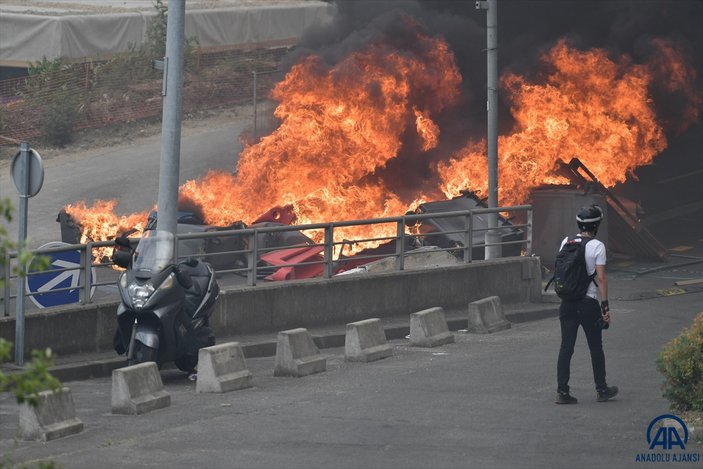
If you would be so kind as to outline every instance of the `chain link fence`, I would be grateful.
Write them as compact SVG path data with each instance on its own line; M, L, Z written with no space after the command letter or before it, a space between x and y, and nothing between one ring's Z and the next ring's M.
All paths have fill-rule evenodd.
M138 53L115 57L111 61L73 64L55 64L29 76L0 81L0 144L45 137L58 143L76 131L147 119L160 120L162 111L162 73L152 68L152 59ZM273 116L274 105L268 99L271 89L283 76L277 66L287 48L246 51L230 51L207 52L197 50L185 57L182 113L194 113L239 105L253 105L252 134L254 141L277 126Z

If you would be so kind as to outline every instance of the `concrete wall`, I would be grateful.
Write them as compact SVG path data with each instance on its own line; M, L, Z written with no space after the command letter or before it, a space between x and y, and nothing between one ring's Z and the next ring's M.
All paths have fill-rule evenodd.
M336 323L341 324L376 317L404 315L437 306L447 309L467 307L469 302L490 296L499 296L503 303L525 303L541 301L541 283L540 260L536 257L515 257L421 270L340 276L330 279L267 283L252 287L223 289L211 322L216 335L220 337L243 333L274 332L294 328ZM28 314L25 319L25 342L27 355L33 349L51 348L60 355L111 350L117 303L105 303L73 306L51 311ZM0 318L0 337L13 341L15 329L14 318Z

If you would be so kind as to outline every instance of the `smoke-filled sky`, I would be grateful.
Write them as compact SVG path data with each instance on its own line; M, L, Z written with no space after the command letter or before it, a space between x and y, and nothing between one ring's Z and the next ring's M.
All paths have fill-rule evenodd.
M682 52L686 60L697 72L696 89L703 91L703 1L693 0L498 0L499 74L514 73L539 80L539 74L546 72L539 67L540 57L561 39L565 39L571 47L582 50L597 48L605 50L615 58L626 57L634 63L647 63L657 59L658 49L653 46L653 39L669 41ZM418 19L430 35L441 36L451 45L463 80L461 105L453 111L437 118L442 131L442 144L433 157L442 158L464 144L467 133L478 138L485 135L486 63L486 11L476 9L474 0L337 0L338 15L334 23L325 28L309 31L297 49L285 59L288 67L312 52L331 66L353 51L361 50L370 42L381 37L407 45L404 36L410 34L401 18L404 13ZM669 151L684 148L667 161L671 173L700 169L703 151L702 125L689 127L683 136L677 123L680 116L689 111L691 100L678 93L667 92L661 82L649 89L669 142ZM389 164L386 179L399 178L412 185L418 172L408 173L407 166L415 166L415 162L401 156ZM508 133L514 124L504 93L499 93L500 107L500 134Z
M499 71L522 74L534 71L540 56L562 38L566 38L570 45L579 49L602 48L618 56L626 53L635 62L646 62L656 52L651 43L652 38L667 39L680 46L689 61L703 76L703 1L694 0L498 0ZM475 8L475 2L466 0L337 0L338 14L336 21L326 28L309 31L295 52L287 58L288 65L311 52L321 56L328 64L334 64L351 51L358 50L381 35L403 41L404 28L398 17L404 11L422 22L430 34L438 35L447 40L455 54L462 75L467 96L471 103L469 114L484 116L486 68L486 12Z
M469 189L481 197L487 193L486 137L486 13L469 0L337 0L337 18L325 27L308 31L298 46L282 62L287 75L272 91L280 126L256 144L243 148L235 175L216 171L181 186L181 196L204 208L206 223L225 226L239 220L249 223L275 206L292 205L301 223L398 215L422 200L439 200ZM578 156L606 186L656 212L703 200L703 124L703 0L498 0L499 122L499 203L526 204L534 187L567 182L555 174L556 163ZM703 239L703 220L698 209L695 228ZM75 210L70 215L85 222Z

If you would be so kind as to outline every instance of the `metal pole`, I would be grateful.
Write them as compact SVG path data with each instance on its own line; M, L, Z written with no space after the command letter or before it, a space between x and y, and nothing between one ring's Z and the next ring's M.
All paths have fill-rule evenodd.
M325 278L331 278L333 275L334 266L333 261L334 230L334 226L331 222L324 230L324 247L325 269Z
M532 256L533 236L533 211L531 207L527 212L527 227L526 250L526 256Z
M93 242L88 241L85 246L85 250L80 250L80 261L83 279L81 283L79 292L80 304L86 304L90 302L90 295L91 287L93 282L91 269L92 267L92 250Z
M158 229L168 231L175 235L177 231L177 213L179 178L179 169L181 130L181 117L183 70L183 49L185 6L185 0L168 0L166 53L164 68L164 92L162 123L162 139L159 180L158 206Z
M405 245L404 239L405 233L405 216L403 216L402 219L397 222L396 233L396 271L404 271Z
M6 265L2 266L3 272L2 276L3 282L3 313L5 317L9 316L10 306L10 283L11 269L10 267L11 259L8 255Z
M468 256L466 262L471 263L473 259L473 212L470 212L468 219L468 230L469 234L468 241L467 246L468 244Z
M248 245L247 260L248 265L247 280L247 285L252 286L256 286L257 274L258 246L257 247L258 239L258 233L255 229L255 231L249 235Z
M19 222L18 251L24 249L27 236L27 219L28 207L30 170L29 165L31 162L28 143L22 142L20 146L21 158L22 162L20 165L20 179L24 185L20 192L19 203ZM24 276L26 272L26 266L18 262L19 275L17 279L17 287L16 310L15 322L16 327L15 334L15 365L20 366L24 366L24 332L25 320L24 316L25 310L25 285Z
M487 145L488 167L488 208L498 208L498 202L498 64L498 52L497 31L498 27L497 0L488 0L475 3L477 8L486 9L487 13ZM488 230L485 238L486 242L485 255L486 259L502 257L502 247L488 245L500 242L500 233L498 229L498 213L489 213L487 217Z
M470 253L471 248L472 226L472 219L470 214L464 217L464 234L463 232L464 240L463 259L464 263L469 263L471 258Z

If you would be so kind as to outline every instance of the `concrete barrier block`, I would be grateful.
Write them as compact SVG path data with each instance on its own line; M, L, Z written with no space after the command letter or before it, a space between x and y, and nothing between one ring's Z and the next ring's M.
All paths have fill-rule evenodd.
M410 341L411 345L425 347L434 347L455 342L454 336L449 330L446 320L443 308L439 307L435 307L410 314Z
M252 376L246 366L243 351L239 342L232 342L199 349L196 393L222 393L252 387Z
M112 414L120 414L137 415L170 406L171 400L170 394L165 391L158 368L155 362L148 362L113 370L112 375Z
M278 336L275 361L274 376L285 376L300 377L316 373L326 371L326 358L320 356L319 351L306 328L299 328L290 330L279 332Z
M512 324L506 319L499 296L492 296L480 300L469 303L468 314L468 331L476 333L491 333L510 328Z
M369 362L389 357L393 355L393 349L387 342L384 329L381 324L380 319L374 318L346 324L345 345L345 359L348 361L354 361Z
M26 403L21 404L19 408L19 428L21 436L24 440L43 441L49 441L81 432L84 427L83 423L76 415L71 392L69 388L65 387L61 390L56 392L50 390L39 392L38 397L38 404L35 408Z

